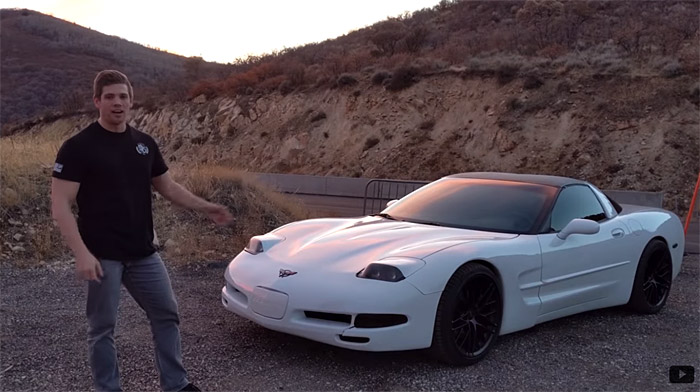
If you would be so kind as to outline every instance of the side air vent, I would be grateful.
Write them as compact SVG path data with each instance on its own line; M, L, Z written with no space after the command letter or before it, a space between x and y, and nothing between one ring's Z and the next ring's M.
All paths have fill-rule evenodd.
M355 318L354 326L358 328L380 328L398 325L406 323L408 320L405 315L395 314L358 314Z
M367 337L358 337L346 336L340 335L339 337L342 341L354 343L367 343L371 340Z

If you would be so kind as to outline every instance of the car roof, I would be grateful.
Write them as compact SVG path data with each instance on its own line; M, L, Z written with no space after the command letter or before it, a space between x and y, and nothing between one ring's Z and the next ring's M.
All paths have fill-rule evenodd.
M524 174L493 172L471 172L467 173L461 173L447 176L444 178L462 178L483 179L509 181L521 182L558 187L560 188L568 185L579 184L588 185L587 182L566 177L546 175Z

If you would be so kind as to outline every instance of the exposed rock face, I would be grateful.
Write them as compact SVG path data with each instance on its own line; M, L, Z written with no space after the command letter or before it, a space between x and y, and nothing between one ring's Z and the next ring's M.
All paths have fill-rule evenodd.
M612 80L587 77L547 80L538 88L524 89L522 79L501 85L495 79L467 78L448 74L431 76L400 92L392 92L371 84L367 75L358 85L330 90L256 96L221 97L208 100L202 95L190 102L163 107L155 111L134 110L132 125L156 137L170 165L209 163L238 167L254 171L432 180L449 173L469 171L505 171L564 175L588 180L604 188L666 191L666 207L685 213L698 172L698 105L682 94L694 82L691 77ZM86 116L74 120L76 130L93 120Z

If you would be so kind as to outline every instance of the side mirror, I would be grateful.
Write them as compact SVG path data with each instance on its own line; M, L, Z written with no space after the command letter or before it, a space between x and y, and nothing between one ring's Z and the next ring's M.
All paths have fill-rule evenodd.
M600 225L596 222L591 220L585 219L574 219L566 225L558 234L557 232L557 237L563 240L569 236L573 234L594 234L598 233L600 229Z
M395 199L393 200L392 200L388 202L387 203L386 207L389 207L399 201L397 200L399 199Z

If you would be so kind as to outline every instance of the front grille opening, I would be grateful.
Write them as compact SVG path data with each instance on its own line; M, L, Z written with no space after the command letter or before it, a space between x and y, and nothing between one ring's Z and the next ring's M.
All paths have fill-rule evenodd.
M332 313L311 311L304 311L305 317L310 318L324 320L337 322L341 322L347 324L351 324L351 315L345 314Z
M342 341L354 343L368 343L371 339L367 337L358 337L346 336L340 335L339 337Z
M358 328L380 328L393 326L403 324L408 321L407 316L398 314L358 314L355 318L354 326Z

